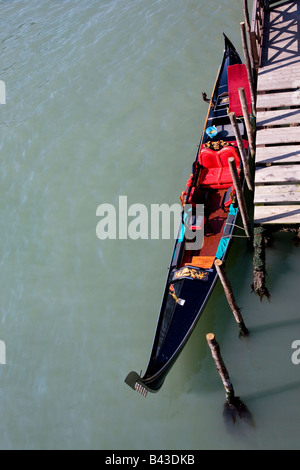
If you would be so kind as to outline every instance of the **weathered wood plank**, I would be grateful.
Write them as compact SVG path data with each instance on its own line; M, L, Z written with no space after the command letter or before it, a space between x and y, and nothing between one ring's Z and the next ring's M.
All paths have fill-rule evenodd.
M285 164L294 163L300 163L300 145L287 145L285 146L259 147L257 147L255 160L257 164L276 163L287 163Z
M258 76L258 81L257 86L258 92L276 90L295 89L299 83L300 79L300 70L294 70L288 71L289 67L283 67L282 74L278 74L275 78L274 73L271 72L267 74Z
M285 75L284 71L287 67L291 71L296 72L294 73L299 73L300 69L298 59L299 61L298 51L292 52L289 51L284 54L282 52L280 55L280 61L267 63L262 64L259 70L258 75L258 80L263 80L265 76L272 74L278 77L284 77ZM281 39L279 44L283 45Z
M291 32L293 33L297 33L298 2L298 0L293 0L285 1L281 0L281 2L269 2L270 3L277 3L276 8L271 8L269 15L266 16L265 26L268 26L269 33L267 37L268 41L268 44L273 45L277 44L278 40L278 32L281 33L280 37L285 34L287 35ZM291 49L297 49L296 45L292 44Z
M294 126L300 124L300 79L299 28L299 1L293 0L275 5L265 17L264 40L260 68L258 72L257 98L256 169L255 173L254 222L261 224L300 224L300 127ZM264 167L258 165L267 163L272 164ZM299 109L286 109L295 106ZM273 126L291 126L293 127L272 127ZM275 3L270 0L270 5Z
M271 8L269 15L266 15L264 27L264 39L261 66L258 76L258 91L280 90L298 87L300 78L299 29L299 3L297 0L291 1L291 0L281 4L275 8Z
M273 204L277 203L279 204L300 203L300 184L291 184L289 185L268 185L256 186L255 190L254 199L254 204Z
M276 29L276 33L275 40L273 44L264 42L264 49L263 60L260 71L262 74L268 69L272 70L276 73L282 73L283 66L291 66L299 69L297 61L297 56L298 52L297 45L297 26L295 26L294 31L290 30L288 32L283 30Z
M300 91L293 91L273 93L266 93L257 95L257 100L256 107L258 111L270 108L288 107L293 106L300 106Z
M300 183L300 165L275 165L264 167L257 167L255 171L255 185L262 184L268 184L293 183L295 184Z
M285 0L269 0L269 5L284 3L287 1Z
M287 205L273 206L269 205L267 206L255 206L254 213L254 222L257 224L300 224L300 206L296 205Z
M282 128L277 128L263 129L257 130L256 141L256 146L262 145L275 144L273 145L279 144L300 143L300 127L284 127Z
M258 78L263 80L264 76L272 74L278 77L286 75L284 72L286 68L298 74L300 69L299 62L299 58L296 53L289 54L283 59L281 58L280 62L276 64L271 62L272 63L262 65L259 70L258 74Z
M288 110L279 110L259 111L257 114L257 119L256 124L257 128L262 127L280 125L300 124L300 109L290 109Z

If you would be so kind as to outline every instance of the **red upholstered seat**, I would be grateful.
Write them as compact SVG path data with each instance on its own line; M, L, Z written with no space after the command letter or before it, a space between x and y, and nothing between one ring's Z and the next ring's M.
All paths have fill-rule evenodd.
M231 146L227 146L219 151L215 151L211 149L203 149L200 153L198 159L203 168L201 170L199 181L202 187L208 187L216 189L228 189L233 183L228 161L230 157L235 157L236 166L239 167L240 162L240 158L235 148Z
M211 149L205 149L201 151L200 156L200 160L199 162L203 167L208 168L216 168L221 166L219 161L218 152L216 152Z
M224 184L228 187L233 184L231 173L229 167L222 169L221 177L220 178L219 183Z
M228 160L230 157L234 157L235 158L236 166L238 167L240 163L240 158L237 151L234 147L231 146L225 147L218 152L219 153L219 157L221 164L222 167L229 167Z
M220 168L209 168L211 169L204 168L201 173L200 180L202 185L206 186L210 186L219 183L221 177L222 169Z

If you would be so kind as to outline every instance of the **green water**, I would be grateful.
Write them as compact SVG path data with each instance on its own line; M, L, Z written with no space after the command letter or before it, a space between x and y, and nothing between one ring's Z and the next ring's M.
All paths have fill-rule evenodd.
M205 2L193 0L122 0L60 1L14 0L1 2L0 77L6 84L6 104L0 105L1 121L0 166L1 191L0 300L0 339L6 344L6 364L0 364L0 449L276 449L299 448L299 367L291 362L292 342L300 338L298 298L299 274L299 251L289 234L278 235L267 253L268 286L272 294L271 302L259 300L251 291L252 260L243 239L236 239L226 267L251 336L246 340L240 340L235 322L218 285L189 343L168 377L161 391L144 399L123 383L129 370L146 369L174 240L99 240L96 235L96 208L103 203L117 204L119 195L127 195L129 204L176 203L189 176L207 111L200 92L210 94L223 52L223 30L241 52L239 23L243 20L242 2L227 0ZM209 332L215 333L237 394L244 400L253 416L254 427L242 421L228 428L223 418L224 391L204 337Z

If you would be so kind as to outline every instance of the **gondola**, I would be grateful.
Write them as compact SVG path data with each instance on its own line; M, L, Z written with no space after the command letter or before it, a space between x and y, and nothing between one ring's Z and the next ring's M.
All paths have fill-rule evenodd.
M174 364L194 329L212 292L218 277L214 263L217 258L224 261L227 255L239 212L235 196L235 192L228 162L228 157L234 157L241 181L244 181L243 165L239 153L236 138L227 113L234 112L238 119L239 130L246 149L248 149L247 135L242 115L238 92L238 87L243 87L246 93L248 108L251 113L251 99L247 71L237 51L228 38L224 34L225 46L222 60L209 104L208 112L190 177L182 196L182 217L170 264L149 363L144 375L131 371L124 380L130 387L146 396L147 392L157 392L162 386L168 373ZM199 241L193 245L191 234ZM196 211L197 207L204 207L204 211Z

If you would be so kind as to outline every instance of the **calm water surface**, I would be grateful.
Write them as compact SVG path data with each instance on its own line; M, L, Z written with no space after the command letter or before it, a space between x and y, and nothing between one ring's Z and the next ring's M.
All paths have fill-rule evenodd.
M96 235L96 208L103 203L117 204L119 195L127 195L129 203L175 203L185 186L195 155L207 108L201 97L202 90L210 94L223 52L223 30L241 51L239 24L243 19L242 3L235 0L196 0L113 0L67 1L7 0L1 2L0 77L6 83L6 105L1 105L0 176L1 181L0 310L0 339L6 343L6 365L0 365L0 449L262 449L299 448L299 367L291 362L291 343L300 337L298 293L299 283L299 248L294 246L291 235L281 233L267 253L268 285L272 293L271 302L261 301L251 293L252 271L251 256L243 239L236 239L227 264L228 273L251 335L247 340L241 340L219 284L194 333L159 394L142 398L123 383L129 370L145 370L151 347L164 284L173 244L173 240L99 240ZM254 426L241 422L228 428L223 418L224 392L205 340L205 334L215 332L236 391L252 412Z

